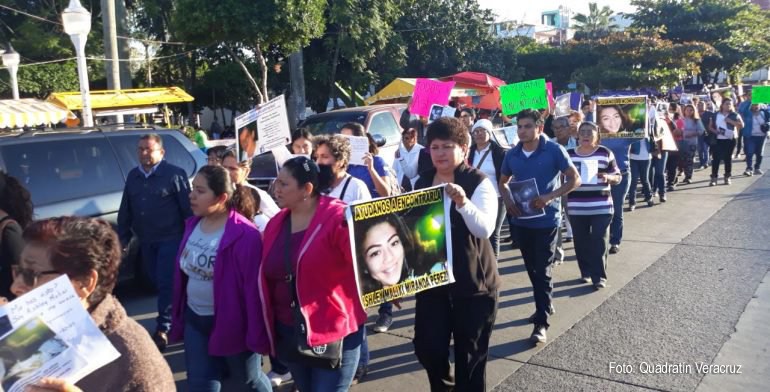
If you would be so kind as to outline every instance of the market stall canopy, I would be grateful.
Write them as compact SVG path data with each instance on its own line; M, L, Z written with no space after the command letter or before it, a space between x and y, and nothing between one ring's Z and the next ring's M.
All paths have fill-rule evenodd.
M115 90L90 91L92 109L144 107L161 104L191 102L194 98L181 89L176 87L133 89ZM80 92L63 92L51 94L47 100L65 107L70 110L82 110L82 97Z
M411 97L416 83L417 78L398 78L370 97L364 100L365 104L370 105L377 103L381 104L388 103L394 103L402 101L406 98ZM481 96L486 95L489 91L479 86L470 85L457 83L452 90L450 94L450 98ZM430 80L439 80L434 78L430 78Z
M68 116L73 116L69 110L56 104L35 99L22 99L18 100L0 100L0 129L5 128L14 128L31 127L49 124L55 124L66 120Z
M492 89L506 85L506 82L498 78L485 73L473 72L467 71L444 77L438 79L441 81L454 81L458 84L481 87L484 87Z

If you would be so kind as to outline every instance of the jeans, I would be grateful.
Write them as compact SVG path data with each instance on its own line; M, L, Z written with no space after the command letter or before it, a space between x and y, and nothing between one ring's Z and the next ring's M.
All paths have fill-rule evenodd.
M744 149L746 157L747 170L759 170L762 162L762 156L764 152L765 142L766 136L744 136ZM756 156L756 164L757 165L753 166L753 160Z
M611 192L614 209L614 212L610 228L610 244L615 245L620 245L623 233L623 210L624 202L628 193L630 185L629 177L629 173L627 172L622 174L622 180L619 184L611 186Z
M485 374L489 343L498 307L498 293L494 292L465 297L454 297L450 295L448 286L442 286L416 294L416 301L413 344L416 357L427 373L431 391L436 392L453 391L486 391ZM450 341L454 339L455 376L451 376L450 355Z
M706 134L698 136L698 151L699 163L701 167L708 165L710 158L710 147L707 141Z
M736 139L718 139L716 145L713 150L712 175L711 173L712 180L718 177L719 166L721 162L724 162L725 170L724 174L725 178L729 178L731 175L733 150L734 150L736 143Z
M681 155L679 151L669 151L668 158L665 166L666 174L667 185L671 185L676 184L678 179L677 172Z
M536 307L534 324L548 326L549 310L551 306L553 286L552 279L552 267L555 255L558 227L540 229L517 226L515 230L523 259L532 286Z
M651 160L632 160L630 162L630 167L631 175L629 197L629 205L634 206L636 203L636 197L637 185L640 179L642 184L642 190L645 200L649 200L652 196L649 179Z
M192 392L214 392L235 390L268 392L273 391L270 382L261 369L261 355L249 352L245 352L231 356L213 356L208 353L209 336L213 328L214 316L200 316L190 309L186 307L185 315L184 340L188 390Z
M608 214L603 214L599 215L572 215L568 217L572 223L575 242L574 246L579 268L581 272L581 277L591 277L593 283L596 284L602 279L607 279L607 265L609 228L612 215Z
M495 254L496 259L499 255L500 245L500 234L502 226L506 213L506 209L503 202L503 200L500 196L498 199L498 211L495 224L495 229L490 237L490 241Z
M363 335L362 340L360 347L360 353L357 367L367 367L370 360L370 356L368 346L367 335L365 326L360 329L364 330L362 332Z
M665 170L666 165L668 156L668 151L663 151L660 158L653 157L651 164L651 172L653 180L652 183L652 193L658 192L661 197L666 195L666 190Z
M295 385L300 392L345 392L349 390L352 381L359 361L360 351L365 328L362 324L357 331L350 334L343 339L342 365L336 369L313 368L297 362L285 361L292 374ZM284 339L293 335L294 331L292 327L276 323L277 339Z
M178 249L180 245L181 239L147 243L141 241L141 248L142 266L149 279L158 292L157 299L157 306L158 316L156 319L156 331L169 332L171 324L171 307L173 288L173 280L174 266Z

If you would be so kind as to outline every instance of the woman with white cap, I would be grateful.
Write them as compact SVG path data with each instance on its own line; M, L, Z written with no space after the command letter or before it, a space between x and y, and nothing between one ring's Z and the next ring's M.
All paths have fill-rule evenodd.
M490 241L496 257L499 255L500 241L500 233L506 210L503 205L501 195L497 187L506 150L491 138L494 127L491 121L486 119L482 119L475 122L472 128L471 134L473 143L469 151L468 162L471 166L483 172L495 184L498 200L498 211L495 224L495 229L490 237Z

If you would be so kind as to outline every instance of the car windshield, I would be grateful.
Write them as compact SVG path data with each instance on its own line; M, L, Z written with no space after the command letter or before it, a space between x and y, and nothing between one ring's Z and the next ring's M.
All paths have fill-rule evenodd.
M357 122L365 125L366 119L366 113L362 112L333 112L324 115L312 116L303 122L300 127L307 129L312 135L329 134L338 133L342 125L351 122Z

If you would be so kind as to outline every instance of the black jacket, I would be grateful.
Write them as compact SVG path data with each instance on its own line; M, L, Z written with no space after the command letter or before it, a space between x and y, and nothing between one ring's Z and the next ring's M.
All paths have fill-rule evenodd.
M465 298L480 294L495 292L500 286L500 277L498 273L496 259L489 238L478 238L469 231L462 217L456 210L456 206L453 202L450 209L451 233L453 260L453 272L456 282L450 286L451 295L456 298ZM463 188L469 200L473 193L478 186L486 177L481 171L474 169L463 163L454 172L454 182ZM415 185L415 189L419 189L431 187L436 173L435 169L431 169L420 176Z
M501 146L493 140L490 140L490 153L492 157L495 169L496 179L491 179L496 184L498 183L501 175L501 170L504 158L507 150ZM469 165L473 164L477 151L476 144L472 144L468 157L468 161Z

